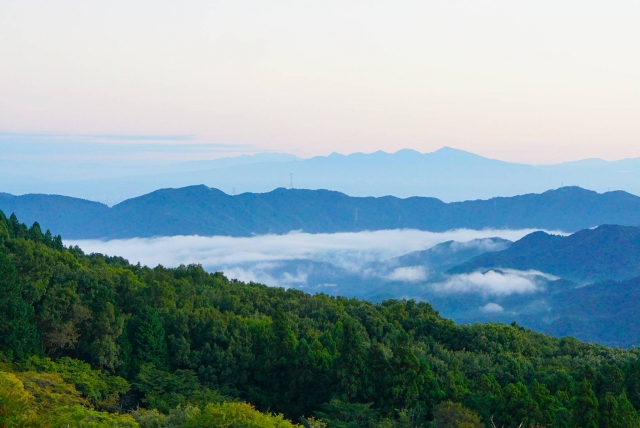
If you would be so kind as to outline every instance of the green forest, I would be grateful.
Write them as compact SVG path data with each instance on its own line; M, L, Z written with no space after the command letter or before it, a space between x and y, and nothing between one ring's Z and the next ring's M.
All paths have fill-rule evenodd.
M495 324L458 325L441 317L428 303L409 300L389 300L378 304L230 280L220 273L208 273L197 264L175 268L136 266L121 258L83 253L78 247L65 247L60 237L42 231L37 222L29 227L0 212L0 427L403 427L640 427L640 362L637 349L625 350L582 343L572 338L557 339L513 325Z

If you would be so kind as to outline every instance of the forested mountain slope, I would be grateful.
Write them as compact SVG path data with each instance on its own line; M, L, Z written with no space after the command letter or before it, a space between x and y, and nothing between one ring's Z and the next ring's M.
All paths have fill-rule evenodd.
M16 196L5 193L0 193L0 209L9 215L14 212L21 218L31 223L38 221L57 234L67 236L80 228L80 225L88 225L99 219L103 219L109 214L110 208L102 203L64 196L54 195L31 194Z
M470 427L490 426L491 420L504 427L551 425L557 427L613 426L640 427L637 411L640 407L640 363L636 352L580 343L574 339L555 339L511 324L459 325L440 317L428 303L390 300L377 304L230 281L220 274L209 274L197 265L172 269L131 265L122 258L83 254L78 248L63 248L60 238L41 233L38 224L28 227L0 215L0 350L6 358L0 367L0 399L5 404L0 423L9 426L87 426L86 421L107 421L93 426L261 426L286 427L292 425L276 416L255 412L245 401L264 411L275 412L306 426L329 427L451 426L444 421L466 421ZM55 401L45 398L55 392Z
M391 300L377 304L230 281L220 274L208 274L200 266L183 266L176 269L131 265L121 258L84 254L77 248L64 248L58 238L0 215L0 349L6 358L0 370L0 398L14 407L0 415L0 422L11 425L12 418L41 418L38 426L58 426L52 415L80 426L87 421L105 420L103 426L217 426L229 414L257 421L253 426L291 426L278 417L255 413L250 407L232 403L247 401L266 411L281 413L308 426L424 426L453 418L468 420L474 426L489 425L491 418L500 426L517 426L521 423L560 426L640 426L635 409L640 407L640 363L635 352L579 343L573 339L556 339L512 325L489 324L460 326L440 317L427 303ZM30 396L17 402L9 400L18 393ZM46 400L53 388L58 401ZM313 414L324 422L308 420ZM46 377L47 382L29 380Z
M640 276L640 228L615 225L603 225L593 229L585 229L568 236L551 235L544 232L535 232L515 242L506 250L483 254L450 270L451 273L473 272L480 269L499 268L509 268L521 270L536 270L581 282L591 282L605 280L620 280Z
M338 192L322 190L279 189L266 193L245 193L233 196L205 186L192 186L178 189L161 189L143 196L127 200L110 208L95 202L52 195L0 195L0 209L7 213L15 213L29 223L37 221L57 234L62 233L68 239L149 237L154 236L201 235L251 236L270 233L281 234L297 230L312 233L325 233L408 228L431 231L443 231L460 228L478 229L491 228L537 228L570 232L603 224L640 225L640 197L618 191L601 194L575 187L566 187L538 194L451 203L445 203L435 198L415 197L404 199L393 197L351 197Z
M579 336L585 340L627 347L636 346L640 343L640 308L638 304L640 300L640 276L626 281L605 281L576 288L559 293L551 298L549 303L554 309L552 314L559 317L553 323L544 329L550 334Z

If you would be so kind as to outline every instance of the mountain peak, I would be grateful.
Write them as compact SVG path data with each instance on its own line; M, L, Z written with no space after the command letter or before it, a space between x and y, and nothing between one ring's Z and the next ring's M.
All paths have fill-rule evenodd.
M448 146L444 146L439 149L433 152L426 154L432 157L449 160L457 162L466 161L483 161L481 160L493 161L492 159L466 151L454 148ZM494 161L496 162L503 162L501 161Z
M397 151L393 153L393 155L412 156L422 156L422 153L419 152L413 149L405 148Z
M568 236L552 235L541 232L534 232L513 243L510 248L502 252L484 254L456 268L456 272L469 272L482 269L497 268L506 268L522 270L534 270L580 282L597 281L607 279L621 279L634 277L640 275L640 228L631 226L605 225L592 229L584 229Z
M448 146L443 146L440 148L433 152L434 153L463 153L472 154L472 153L459 149Z

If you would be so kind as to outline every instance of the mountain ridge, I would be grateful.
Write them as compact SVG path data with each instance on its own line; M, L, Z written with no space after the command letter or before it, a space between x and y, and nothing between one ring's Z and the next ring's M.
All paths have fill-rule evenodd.
M640 197L619 191L601 194L576 187L567 187L536 194L449 203L430 197L412 197L404 199L391 196L379 197L352 197L336 191L280 188L267 193L245 193L233 195L202 185L173 189L161 189L109 207L101 203L57 195L34 195L14 196L6 194L0 196L0 209L8 215L14 212L28 222L39 221L42 226L71 239L104 239L182 235L223 236L249 236L265 234L283 234L299 230L310 233L353 232L404 228L438 232L462 228L479 230L487 228L510 229L541 229L571 232L608 223L634 226L640 224Z
M480 255L448 271L452 274L467 273L496 268L505 268L521 270L535 270L580 282L592 282L606 280L621 280L640 276L640 228L631 226L609 225L601 225L596 228L582 230L566 237L539 232L532 233L515 242L505 250Z

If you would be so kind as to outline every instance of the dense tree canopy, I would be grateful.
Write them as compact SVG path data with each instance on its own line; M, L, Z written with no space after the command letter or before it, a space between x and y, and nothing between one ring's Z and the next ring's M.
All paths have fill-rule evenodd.
M123 426L161 427L230 426L290 427L297 423L310 427L411 427L415 426L460 427L496 426L617 427L640 427L636 409L640 408L640 365L637 352L581 343L572 338L556 339L527 330L513 324L457 325L441 317L428 303L397 299L376 303L230 281L219 273L206 273L199 265L183 266L173 269L132 265L122 258L83 253L79 248L64 248L61 239L42 232L36 223L30 228L0 214L0 351L4 356L0 371L0 426L67 426Z

